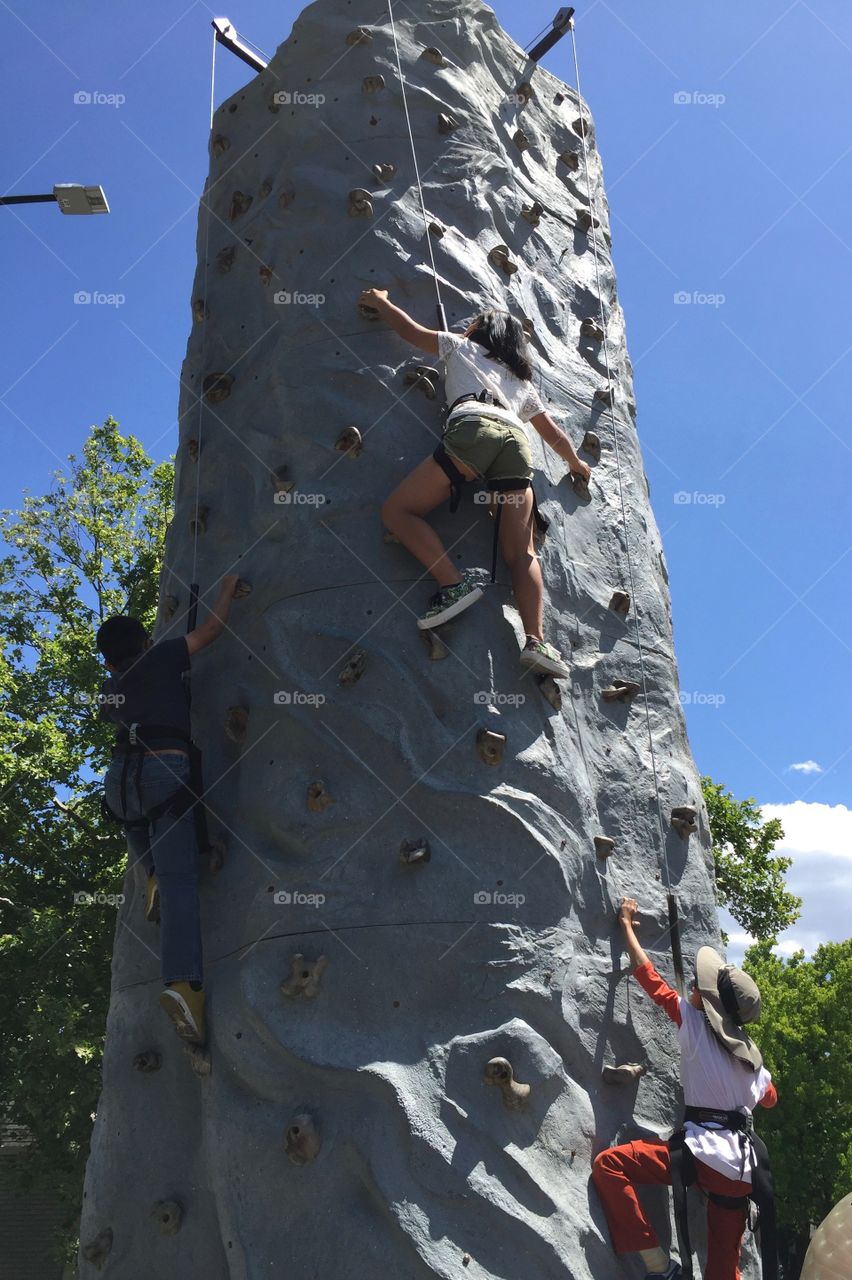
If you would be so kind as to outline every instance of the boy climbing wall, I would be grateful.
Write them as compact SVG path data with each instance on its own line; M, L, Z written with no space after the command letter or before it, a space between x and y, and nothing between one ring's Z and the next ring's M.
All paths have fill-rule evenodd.
M638 1251L647 1269L647 1280L657 1277L673 1280L692 1273L691 1256L682 1258L683 1268L667 1256L641 1208L635 1187L693 1181L708 1195L708 1250L705 1280L740 1280L739 1258L747 1217L748 1199L758 1188L751 1185L756 1168L762 1177L764 1165L755 1160L750 1127L752 1109L758 1105L773 1107L778 1097L757 1047L742 1028L760 1016L760 992L745 972L725 963L711 947L701 947L696 958L696 974L688 1002L680 997L657 973L637 939L638 903L625 897L618 915L636 980L677 1026L686 1114L684 1130L669 1143L638 1141L601 1151L593 1165L593 1179L605 1211L616 1253ZM767 1222L762 1222L764 1253L764 1280L771 1280L767 1263ZM756 1141L757 1152L766 1150Z
M199 790L192 772L189 705L183 678L192 656L213 642L223 632L238 580L235 574L224 577L216 603L205 622L186 635L153 644L139 619L122 615L105 620L95 639L111 677L102 686L102 716L117 725L116 747L104 782L107 807L113 816L125 824L131 868L139 861L147 872L145 918L151 922L160 921L161 964L164 988L159 1001L183 1039L196 1044L205 1043L203 972L198 887L198 851L193 811Z

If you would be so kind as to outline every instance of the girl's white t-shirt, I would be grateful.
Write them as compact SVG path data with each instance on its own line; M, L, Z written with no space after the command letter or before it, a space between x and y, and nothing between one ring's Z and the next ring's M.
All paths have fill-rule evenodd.
M525 424L538 414L546 411L546 407L532 383L520 379L502 362L489 358L485 347L459 334L446 332L438 332L439 358L445 368L445 386L447 402L451 407L460 396L487 391L499 399L506 408L490 405L481 407L489 417L501 419L514 426ZM470 412L474 407L468 403L459 405L450 415L450 420Z

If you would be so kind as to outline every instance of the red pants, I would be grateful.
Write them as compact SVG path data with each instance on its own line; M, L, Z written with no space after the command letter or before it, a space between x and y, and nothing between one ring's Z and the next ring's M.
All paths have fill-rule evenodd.
M617 1253L631 1252L659 1246L659 1241L643 1213L635 1188L639 1185L672 1185L669 1152L666 1144L639 1141L608 1149L599 1154L593 1165L593 1179L606 1214L614 1248ZM707 1213L708 1225L708 1252L705 1280L741 1280L739 1265L740 1251L747 1218L747 1210L723 1208L709 1200ZM704 1191L734 1197L749 1195L751 1184L730 1180L696 1159L699 1187Z

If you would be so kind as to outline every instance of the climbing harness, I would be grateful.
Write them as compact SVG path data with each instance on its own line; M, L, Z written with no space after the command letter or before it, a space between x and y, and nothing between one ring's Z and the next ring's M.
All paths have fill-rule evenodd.
M642 638L638 607L634 612L637 646L660 838L660 861L667 901L672 956L677 986L681 995L685 993L685 980L677 900L672 888L672 882L666 847L666 839L659 785L659 779L651 724L644 648ZM606 368L608 386L613 386L609 347L609 333L603 298L600 256L596 229L600 226L591 179L587 127L580 130L586 182L592 216L588 234L593 249L597 287L600 307L600 326L603 333L602 351ZM609 412L611 421L631 600L637 600L622 471L619 429L612 395L609 399ZM578 97L581 113L583 106L579 60L575 27L572 20L570 26Z
M720 1207L732 1210L746 1210L752 1201L757 1207L757 1222L750 1223L751 1231L760 1230L762 1280L778 1280L777 1236L774 1192L768 1153L765 1143L755 1132L752 1115L741 1111L725 1111L689 1106L684 1111L684 1121L701 1126L717 1126L739 1134L742 1157L742 1173L745 1169L747 1152L752 1152L752 1188L750 1194L742 1197L731 1197L708 1192L711 1201ZM683 1280L693 1280L692 1252L689 1229L687 1195L688 1188L697 1181L698 1171L695 1157L686 1143L686 1127L673 1134L669 1142L673 1196Z
M104 816L117 822L129 830L146 828L166 815L180 817L192 809L198 850L203 853L208 848L206 814L203 803L202 754L185 729L174 725L133 723L119 730L117 745L124 755L120 784L122 813L117 813L111 808L104 795L101 803ZM131 773L141 807L140 781L143 761L147 755L154 753L165 745L172 746L176 740L184 744L189 758L190 772L188 781L179 783L174 793L148 810L138 819L126 818L128 789Z

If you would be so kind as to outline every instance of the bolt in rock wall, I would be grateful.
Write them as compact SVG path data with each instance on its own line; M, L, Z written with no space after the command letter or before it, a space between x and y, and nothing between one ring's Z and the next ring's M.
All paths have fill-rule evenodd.
M678 1106L672 1029L628 979L613 923L622 892L634 889L647 910L644 937L664 972L672 977L658 823L635 625L645 641L647 708L657 759L667 856L681 911L685 954L718 937L706 819L669 826L671 809L701 802L679 703L665 562L642 467L594 125L575 91L526 59L481 0L414 0L398 8L397 29L430 230L422 219L387 9L379 0L319 0L306 10L268 68L216 111L182 392L174 522L163 579L160 636L181 633L197 541L197 576L204 593L234 564L253 591L233 606L231 631L194 664L193 725L203 747L217 857L202 886L210 1049L189 1059L158 1006L157 931L142 920L141 886L130 885L117 932L103 1088L85 1189L82 1276L248 1278L470 1277L474 1280L599 1280L617 1268L589 1177L592 1155L612 1140L670 1128ZM430 241L451 328L492 304L527 320L541 394L593 466L589 500L573 489L558 458L534 439L538 494L552 527L541 549L551 640L572 657L573 679L541 686L518 665L519 623L504 573L482 602L429 643L413 624L430 591L412 557L382 535L380 501L437 443L443 390L427 359L356 308L359 291L377 284L426 325L435 319ZM460 561L487 563L491 520L470 494L457 515L438 512L434 522ZM636 588L627 614L610 605L629 585L613 433L617 429ZM598 328L604 317L610 338L611 383ZM648 1071L604 1071L631 1062ZM593 248L601 251L600 297Z

